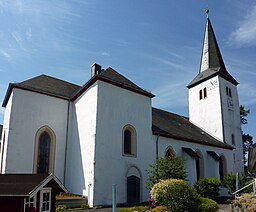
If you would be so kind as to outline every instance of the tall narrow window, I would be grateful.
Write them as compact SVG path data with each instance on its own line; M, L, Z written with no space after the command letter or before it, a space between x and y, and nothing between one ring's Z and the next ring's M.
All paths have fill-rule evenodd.
M196 153L198 157L195 157L196 167L196 177L198 181L199 179L204 177L204 162L202 153L198 150L197 149Z
M233 145L237 144L235 142L235 137L233 133L231 136L232 145Z
M204 97L205 99L207 96L207 89L205 88L203 89Z
M55 136L54 132L48 127L47 126L40 128L36 134L35 146L34 155L34 168L33 166L34 173L50 173L54 172L55 152Z
M207 97L207 88L206 87L204 88L199 90L199 100L201 100Z
M50 150L50 144L51 140L49 134L47 132L43 132L40 136L39 139L38 156L38 162L37 169L37 173L47 173L49 172Z
M232 97L231 88L230 88L226 86L226 92L227 96Z
M203 94L201 89L199 92L199 98L200 100L203 99Z
M124 135L124 154L131 154L132 152L132 139L130 130L126 129L128 130L125 130Z
M128 156L136 156L136 147L137 143L136 138L136 132L134 128L130 125L128 125L124 127L123 132L123 155Z

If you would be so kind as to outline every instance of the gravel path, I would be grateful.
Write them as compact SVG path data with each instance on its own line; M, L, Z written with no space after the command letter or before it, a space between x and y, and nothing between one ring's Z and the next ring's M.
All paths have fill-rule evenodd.
M232 210L231 204L220 204L219 207L221 208L217 211L220 212L231 212Z

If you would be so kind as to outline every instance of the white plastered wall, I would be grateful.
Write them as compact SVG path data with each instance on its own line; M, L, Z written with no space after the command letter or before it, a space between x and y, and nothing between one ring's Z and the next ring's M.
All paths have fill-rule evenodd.
M71 193L82 194L88 197L89 204L92 206L94 203L93 194L94 196L94 182L95 146L96 124L98 86L96 82L89 88L77 99L71 105L69 129L68 154L67 161L66 180L65 184Z
M14 88L8 102L4 126L9 130L8 137L8 147L6 150L4 173L33 173L34 152L35 136L39 129L44 126L50 127L54 132L56 139L54 167L54 173L63 183L64 171L64 166L66 135L67 113L68 101L33 92Z
M94 205L102 205L111 204L111 190L112 184L117 184L117 203L125 203L127 199L126 192L126 177L131 174L133 170L136 175L140 174L140 185L141 183L140 195L141 201L145 201L149 196L149 191L146 189L147 177L146 169L155 161L155 143L152 139L152 115L151 98L139 94L125 89L120 88L104 82L98 81L99 90L98 97L97 128L96 132L95 173L95 184ZM137 152L136 157L123 156L122 149L123 129L126 125L130 125L136 130L137 138Z
M206 177L215 177L219 179L220 178L219 173L219 165L218 161L214 160L207 152L208 151L214 151L217 155L222 156L222 155L225 157L226 161L226 168L227 173L232 172L233 168L232 153L233 155L232 150L226 149L210 146L203 145L201 144L183 141L170 138L160 137L159 136L158 147L158 152L159 156L165 156L166 149L167 150L171 146L174 151L176 156L184 158L185 162L185 165L187 173L187 178L188 182L192 185L197 181L196 174L196 164L195 159L190 156L185 152L182 150L182 146L183 147L189 148L196 152L199 150L202 155L201 155L203 160L204 166L204 172L203 176ZM154 136L156 140L156 138L158 136Z

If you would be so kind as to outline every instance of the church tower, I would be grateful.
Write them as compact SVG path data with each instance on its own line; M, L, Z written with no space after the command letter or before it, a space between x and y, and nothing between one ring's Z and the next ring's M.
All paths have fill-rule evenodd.
M190 121L204 130L222 142L226 143L234 147L233 154L233 172L243 172L243 151L241 131L240 115L239 102L237 88L238 83L227 70L224 63L209 17L207 9L207 17L203 48L201 58L201 62L198 75L188 84L189 94L189 117Z

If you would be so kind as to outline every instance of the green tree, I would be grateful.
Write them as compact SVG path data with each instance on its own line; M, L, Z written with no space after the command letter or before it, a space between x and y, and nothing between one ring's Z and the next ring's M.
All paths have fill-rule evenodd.
M253 137L251 135L247 134L246 134L242 131L243 150L243 155L244 163L247 163L245 162L246 160L246 156L248 152L250 145L254 144L253 143ZM248 123L247 118L248 114L249 116L250 111L249 109L245 109L244 106L240 105L240 116L241 124L244 125Z
M180 179L185 180L187 174L183 159L179 157L171 157L173 158L167 157L159 157L153 165L150 165L150 169L146 171L149 173L148 186L151 190L152 186L157 183L161 180L170 179Z

